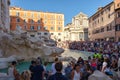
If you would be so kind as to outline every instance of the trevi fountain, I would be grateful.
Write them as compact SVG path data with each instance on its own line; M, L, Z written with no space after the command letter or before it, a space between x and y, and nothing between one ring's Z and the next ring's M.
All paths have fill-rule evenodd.
M46 40L46 38L42 37L44 38L34 37L35 38L29 37L27 36L26 32L24 32L20 30L16 30L16 31L8 33L0 32L1 36L0 34L0 80L10 80L9 76L7 76L7 74L1 71L8 68L6 67L8 67L10 62L15 61L21 62L22 61L23 63L18 65L18 66L20 70L17 71L24 71L22 70L26 69L26 65L28 67L30 63L31 58L32 59L36 59L34 58L40 57L45 61L52 62L56 56L59 56L59 60L60 58L61 60L69 62L69 61L77 59L81 56L82 58L87 59L89 55L90 56L94 55L93 54L93 53L83 51L69 50L65 50L56 46L56 42L53 40L52 39ZM103 73L98 73L98 76L97 74L93 74L93 78L95 76L104 77L105 75L101 74ZM108 79L106 78L106 80L112 80L108 78ZM102 75L100 76L99 74L100 74ZM91 79L92 80L92 76Z

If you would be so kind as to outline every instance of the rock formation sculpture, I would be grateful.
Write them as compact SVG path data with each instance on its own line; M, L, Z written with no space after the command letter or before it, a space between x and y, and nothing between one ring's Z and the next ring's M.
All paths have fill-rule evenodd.
M97 70L96 71L95 70L93 74L89 76L88 80L112 80L112 79L103 73Z
M8 57L13 55L17 58L16 59L20 60L18 59L26 59L35 58L39 56L57 56L62 55L60 54L64 52L65 51L61 48L59 48L55 46L55 42L53 40L54 45L51 46L49 40L46 40L48 41L38 38L35 37L33 38L28 37L26 33L24 32L20 33L19 31L17 32L18 31L14 32L13 32L9 34L8 33L4 33L2 32L0 36L0 57ZM49 42L49 46L48 44Z

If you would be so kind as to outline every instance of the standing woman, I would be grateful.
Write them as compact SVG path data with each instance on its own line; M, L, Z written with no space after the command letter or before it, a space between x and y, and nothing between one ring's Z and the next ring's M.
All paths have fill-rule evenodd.
M17 63L18 62L14 61L10 64L12 65L8 68L8 75L11 79L16 80L20 80L20 75L17 70L16 67Z
M91 61L91 66L93 70L96 70L97 68L97 63L96 58L93 58L92 63Z
M80 80L81 79L81 75L82 75L80 71L80 65L78 64L76 64L73 71L72 70L71 76L72 80Z

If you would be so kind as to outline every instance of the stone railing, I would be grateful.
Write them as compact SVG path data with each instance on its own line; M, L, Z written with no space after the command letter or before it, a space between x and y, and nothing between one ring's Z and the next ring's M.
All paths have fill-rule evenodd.
M13 77L11 77L5 73L0 73L0 80L14 80Z
M2 76L4 77L0 77L0 80L15 80L13 78L6 76Z

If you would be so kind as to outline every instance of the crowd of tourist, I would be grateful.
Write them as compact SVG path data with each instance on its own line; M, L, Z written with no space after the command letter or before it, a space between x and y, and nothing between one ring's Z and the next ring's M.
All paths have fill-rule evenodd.
M17 70L15 66L16 66L16 62L14 60L8 70L8 75L14 78L12 79L15 80L92 80L88 78L96 71L98 71L104 74L110 78L112 78L109 80L120 80L119 75L120 77L120 73L117 77L116 75L115 77L116 72L120 71L120 42L104 42L106 41L100 42L80 42L74 41L76 42L64 42L64 47L67 46L67 48L75 50L86 51L94 52L93 56L92 57L90 56L89 55L88 60L85 60L81 57L79 57L79 59L75 61L68 61L67 67L63 65L63 61L59 60L59 58L55 58L55 61L52 63L50 71L46 69L47 63L45 62L43 63L41 59L41 58L38 57L37 59L31 61L31 66L30 64L29 70L23 71L21 75ZM102 80L102 78L100 79Z
M16 63L14 60L11 65L11 66L8 70L8 74L13 77L13 80L90 80L89 78L93 73L93 72L97 70L98 71L106 75L110 78L114 80L120 80L120 78L119 78L113 75L119 70L120 70L120 59L120 55L118 55L119 57L118 57L115 55L105 55L107 54L103 55L104 54L100 55L99 55L95 53L92 58L89 55L88 60L85 60L80 57L78 58L80 59L76 60L76 62L71 61L66 65L68 66L65 66L61 63L64 63L58 59L60 58L55 58L55 60L52 64L51 66L51 70L47 71L46 66L47 66L46 62L43 64L40 58L31 61L31 66L30 64L29 70L24 71L21 75L20 75L16 69Z
M84 60L80 57L76 63L74 62L73 62L65 68L66 77L67 76L69 80L90 80L88 79L91 74L96 70L98 70L109 76L114 80L119 80L119 78L114 78L116 77L113 78L113 75L115 70L115 72L118 71L120 68L119 66L118 68L118 64L120 64L118 61L120 61L120 58L118 58L117 56L113 55L103 55L99 56L96 54L94 54L93 57L94 58L88 57L88 60L84 61L86 60ZM119 56L120 57L120 54Z
M73 41L75 42L69 42L69 49L77 50L86 51L95 52L99 53L97 52L106 53L119 53L120 51L120 42L115 42L107 41L103 41L97 42L99 41L92 42L86 41L88 42L77 41Z

